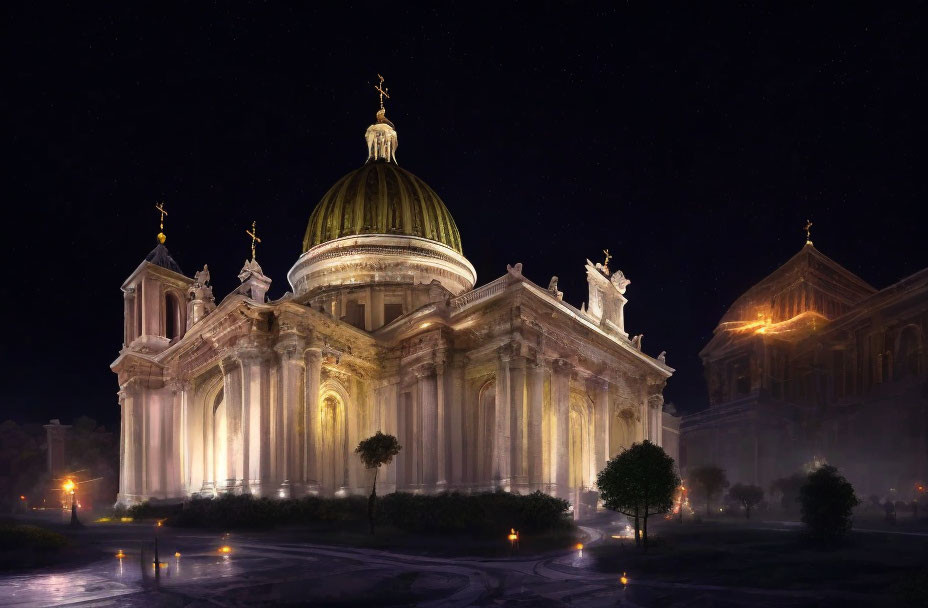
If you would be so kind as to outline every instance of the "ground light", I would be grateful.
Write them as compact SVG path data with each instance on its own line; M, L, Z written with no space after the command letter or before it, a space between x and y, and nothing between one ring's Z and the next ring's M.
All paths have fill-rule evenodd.
M623 572L623 573L619 580L623 587L628 585L629 581L628 577L626 572Z
M221 554L230 554L232 553L232 549L229 545L224 545L217 550Z
M517 531L513 528L511 528L510 532L507 538L510 542L510 548L511 554L514 549L515 545L518 544L519 539L519 535Z

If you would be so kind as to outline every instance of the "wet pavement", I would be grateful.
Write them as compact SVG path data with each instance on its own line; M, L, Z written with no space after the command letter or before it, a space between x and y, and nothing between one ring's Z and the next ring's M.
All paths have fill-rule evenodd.
M250 606L293 603L329 606L714 606L792 606L867 605L868 597L849 594L828 597L796 591L738 588L638 580L623 585L616 576L595 571L588 548L600 542L617 542L610 536L619 530L608 527L585 526L587 555L580 549L523 558L495 559L416 556L377 550L290 542L286 536L278 533L234 535L165 533L159 540L159 575L156 580L149 527L129 525L87 531L110 555L83 566L0 577L0 605L21 607L68 606Z

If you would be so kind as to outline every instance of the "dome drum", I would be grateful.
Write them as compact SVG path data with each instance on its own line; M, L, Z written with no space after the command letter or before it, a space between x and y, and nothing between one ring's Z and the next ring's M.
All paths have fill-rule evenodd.
M455 295L471 290L477 280L474 268L464 256L447 246L425 238L402 235L367 234L340 238L317 245L302 254L287 275L296 296L317 292L322 288L337 288L370 284L388 284L427 285L435 280Z

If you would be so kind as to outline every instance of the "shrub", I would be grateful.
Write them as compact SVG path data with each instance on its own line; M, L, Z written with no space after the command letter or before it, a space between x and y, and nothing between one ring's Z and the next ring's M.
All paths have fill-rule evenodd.
M485 536L501 534L512 528L534 533L569 528L571 524L565 516L568 508L568 502L539 492L523 496L502 492L496 492L468 495L452 492L435 495L391 494L382 498L377 517L379 523L392 525L404 531L422 533L455 533ZM363 497L333 498L308 497L286 500L228 495L213 499L191 499L166 516L168 525L180 527L199 527L229 529L240 528L260 528L330 521L364 521L367 517L367 499ZM138 513L151 513L147 507L139 505Z
M68 543L67 538L58 533L35 526L28 525L5 524L0 526L0 551L31 549L43 551L54 550L65 547Z
M852 509L859 504L852 485L833 466L825 465L808 475L807 482L800 488L800 497L802 520L806 525L809 536L819 541L828 541L836 539L849 531L852 524Z
M394 493L383 498L379 515L381 521L410 532L464 534L487 536L503 534L511 528L526 532L536 533L568 528L572 525L565 515L570 504L565 500L552 497L537 491L527 495L520 495L500 491L466 495L454 491L435 495L415 495L403 493Z

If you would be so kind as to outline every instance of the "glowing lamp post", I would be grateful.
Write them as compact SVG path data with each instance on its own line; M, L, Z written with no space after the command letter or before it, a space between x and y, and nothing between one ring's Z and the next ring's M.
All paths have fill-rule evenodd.
M75 489L76 485L72 479L68 478L62 485L62 490L68 495L70 495L71 503L71 514L70 527L79 527L80 523L77 516L77 502L75 494Z
M507 538L510 542L510 552L513 552L515 546L517 546L519 540L519 536L518 532L511 528L510 532Z

